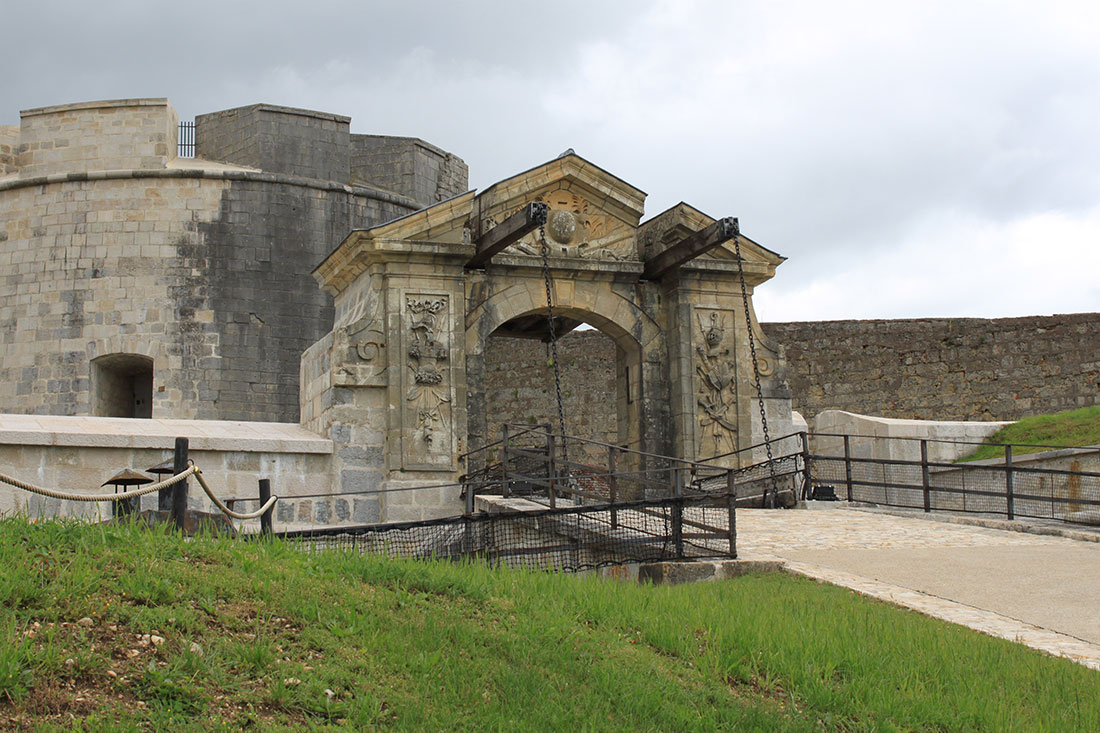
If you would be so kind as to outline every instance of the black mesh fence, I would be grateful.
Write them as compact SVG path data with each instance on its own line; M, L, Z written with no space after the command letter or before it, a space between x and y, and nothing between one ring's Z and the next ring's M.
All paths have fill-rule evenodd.
M1041 519L1092 525L1100 524L1100 473L1057 468L1015 465L1011 463L976 464L816 455L810 458L812 485L831 485L840 499L892 507L989 515L1010 519L1020 518Z
M530 511L468 515L434 520L275 533L283 541L297 543L306 551L342 550L398 558L459 560L474 559L505 566L565 571L576 571L605 565L707 557L735 557L735 525L729 496L717 492L658 500L642 500L609 504L538 509Z

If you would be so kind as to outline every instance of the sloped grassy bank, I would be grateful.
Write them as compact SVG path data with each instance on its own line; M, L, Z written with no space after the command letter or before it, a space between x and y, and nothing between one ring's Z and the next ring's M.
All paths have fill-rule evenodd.
M800 578L773 575L680 587L639 586L564 575L493 570L477 565L400 562L336 553L308 555L285 545L202 538L190 541L134 527L107 527L0 520L0 728L206 730L249 727L363 730L374 726L417 729L846 730L1100 730L1100 675L1083 667Z

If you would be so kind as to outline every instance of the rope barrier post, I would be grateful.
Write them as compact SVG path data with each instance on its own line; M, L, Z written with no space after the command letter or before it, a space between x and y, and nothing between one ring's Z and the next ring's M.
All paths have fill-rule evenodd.
M170 509L171 520L179 531L184 532L188 495L188 482L186 478L176 483L172 488L172 495ZM187 470L188 466L188 452L189 442L187 438L176 437L173 473L177 475Z
M274 505L260 516L261 530L261 534L265 537L270 538L273 534L273 515ZM262 506L271 498L271 487L269 478L259 479L258 485L260 506Z

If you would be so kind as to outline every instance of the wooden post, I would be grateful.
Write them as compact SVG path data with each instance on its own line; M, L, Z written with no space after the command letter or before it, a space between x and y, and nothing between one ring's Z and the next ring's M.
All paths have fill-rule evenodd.
M843 439L847 496L847 501L852 503L853 497L852 464L850 450L850 437L844 434Z
M173 486L170 515L177 530L183 532L185 528L185 522L188 499L188 479L183 479ZM187 438L177 437L175 441L175 448L173 470L175 476L188 469L188 454L189 442Z
M616 529L618 525L617 516L617 510L613 508L617 500L616 454L617 448L614 446L608 446L608 477L609 499L612 506L611 513L611 528Z
M1014 480L1012 464L1012 445L1005 445L1005 479L1007 520L1014 520Z
M928 461L927 440L922 438L920 442L923 495L924 512L930 512L931 508L930 503L930 475Z
M681 559L684 557L683 534L683 490L681 468L673 468L674 490L675 499L671 509L672 538L675 549L676 558Z
M260 516L261 530L261 535L270 538L273 534L273 515L274 505ZM259 500L261 506L269 500L271 495L270 479L259 479Z
M736 546L736 488L734 480L734 471L731 469L727 471L726 479L727 497L729 557L736 559L737 555Z

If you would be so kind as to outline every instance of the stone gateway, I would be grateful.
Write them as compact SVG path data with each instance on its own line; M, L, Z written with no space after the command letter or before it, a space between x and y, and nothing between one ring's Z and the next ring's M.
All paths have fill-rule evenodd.
M563 156L476 193L471 191L389 223L353 232L315 269L316 280L335 298L335 329L307 350L302 360L302 421L313 432L344 437L350 459L340 470L368 485L387 488L453 482L464 469L460 455L495 438L497 426L487 424L485 351L493 333L543 339L547 334L547 284L541 251L548 249L550 297L563 331L585 322L606 334L615 344L616 370L617 444L644 453L705 459L762 441L745 313L733 235L718 234L696 254L695 245L722 223L682 203L642 223L644 193L570 151ZM742 263L766 409L773 436L791 432L790 402L780 349L767 340L751 312L751 289L772 276L783 258L741 235ZM520 235L494 255L482 257L483 242L492 241L532 204L545 204L545 224ZM386 517L393 519L425 516L412 500L394 492ZM436 497L439 504L457 506L457 491ZM731 465L752 460L748 453L722 460Z

